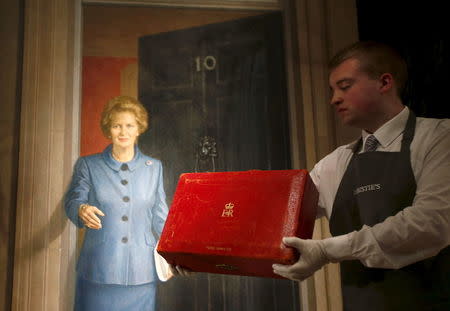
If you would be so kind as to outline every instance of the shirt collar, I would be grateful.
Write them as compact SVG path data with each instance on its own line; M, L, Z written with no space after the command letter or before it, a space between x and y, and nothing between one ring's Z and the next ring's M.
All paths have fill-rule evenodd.
M142 155L142 154L136 144L134 148L135 154L132 160L127 162L120 162L114 159L112 155L112 144L109 144L104 150L102 154L104 160L108 166L112 169L116 171L120 170L123 164L127 165L129 170L132 171L136 168L141 161Z
M406 105L403 110L391 119L384 124L376 131L373 134L383 148L387 148L395 139L403 133L408 119L409 113L409 109ZM362 130L362 138L364 143L367 137L371 134L364 130ZM359 140L357 140L347 145L347 149L353 149Z

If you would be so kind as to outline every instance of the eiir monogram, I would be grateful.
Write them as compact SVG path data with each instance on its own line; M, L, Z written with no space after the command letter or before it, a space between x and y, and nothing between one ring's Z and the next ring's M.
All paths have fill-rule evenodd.
M234 204L230 202L230 203L225 204L225 208L224 208L222 213L222 217L233 217L233 212Z

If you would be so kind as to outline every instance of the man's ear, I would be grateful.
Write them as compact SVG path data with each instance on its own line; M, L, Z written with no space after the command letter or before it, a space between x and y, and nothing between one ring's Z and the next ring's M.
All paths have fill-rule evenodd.
M394 79L391 73L383 73L380 77L379 79L380 83L380 91L384 93L394 88Z

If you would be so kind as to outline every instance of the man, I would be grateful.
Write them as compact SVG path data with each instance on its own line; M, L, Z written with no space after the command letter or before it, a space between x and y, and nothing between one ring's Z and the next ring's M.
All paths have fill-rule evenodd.
M329 82L331 89L331 102L343 123L361 129L363 133L358 141L338 148L315 165L311 176L319 192L319 206L322 214L329 218L332 238L321 240L304 240L294 237L283 238L284 244L297 248L301 255L298 262L290 266L274 265L274 272L289 279L302 280L310 276L328 262L341 262L342 287L345 310L450 310L450 212L450 120L417 118L401 101L400 95L407 78L406 64L396 51L386 45L374 42L358 42L338 53L330 62Z

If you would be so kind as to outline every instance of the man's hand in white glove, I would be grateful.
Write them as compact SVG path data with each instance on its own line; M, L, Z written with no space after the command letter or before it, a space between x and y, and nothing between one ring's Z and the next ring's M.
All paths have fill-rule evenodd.
M169 267L174 276L190 276L194 274L195 273L186 268L182 267L178 265L175 266L171 264L169 264Z
M326 254L323 240L305 240L295 237L284 237L283 242L286 246L290 246L296 248L300 254L299 260L294 265L287 265L275 264L273 265L274 273L289 279L302 281L312 275L316 271L326 264L330 262Z

